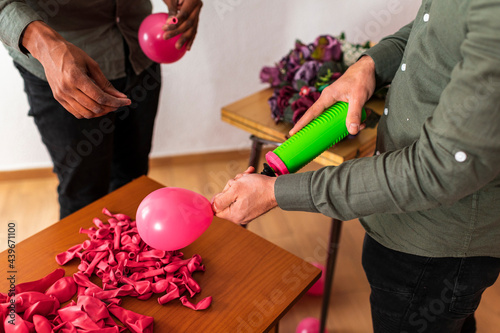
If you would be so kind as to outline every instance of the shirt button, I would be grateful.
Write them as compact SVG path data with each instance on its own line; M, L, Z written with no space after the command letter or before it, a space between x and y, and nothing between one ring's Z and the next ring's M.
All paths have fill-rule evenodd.
M423 20L424 22L428 22L429 20L429 15L427 12L425 15L424 13Z
M406 70L406 65L404 62L401 66L401 70L404 71Z
M384 115L388 115L388 108L385 108L384 111Z
M467 159L467 155L466 153L462 151L459 151L455 153L455 156L454 156L457 162L463 162Z

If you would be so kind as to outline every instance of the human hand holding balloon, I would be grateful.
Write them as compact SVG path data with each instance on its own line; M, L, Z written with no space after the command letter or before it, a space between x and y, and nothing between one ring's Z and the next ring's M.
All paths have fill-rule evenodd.
M136 216L137 229L140 236L146 244L156 249L167 251L171 251L178 250L189 245L205 232L210 225L214 217L210 201L198 193L185 189L173 187L165 187L152 192L143 199L138 208Z
M164 0L169 10L169 15L176 18L178 22L174 25L169 22L163 26L164 33L163 38L168 39L178 35L180 36L175 45L178 50L183 46L190 50L196 35L199 19L200 12L203 4L201 0Z

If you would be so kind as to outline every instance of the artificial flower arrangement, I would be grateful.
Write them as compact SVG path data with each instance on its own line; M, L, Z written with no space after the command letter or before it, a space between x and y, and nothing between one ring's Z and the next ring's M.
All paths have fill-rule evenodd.
M281 121L295 124L305 112L319 97L322 90L340 77L370 46L368 42L363 45L350 43L345 40L345 36L342 34L338 37L323 35L317 37L313 43L305 44L298 40L295 43L295 47L274 66L263 67L260 73L260 78L263 83L269 83L275 91L268 101L271 109L271 114L276 123Z

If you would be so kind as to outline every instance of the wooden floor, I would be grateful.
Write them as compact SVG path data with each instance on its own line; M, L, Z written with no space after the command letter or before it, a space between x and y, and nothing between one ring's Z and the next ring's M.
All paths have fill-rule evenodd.
M344 222L329 312L328 325L329 332L348 333L363 333L372 332L369 302L369 287L361 266L361 249L364 233L363 229L357 220ZM5 250L7 225L8 221L15 221L17 225L16 237L18 242L58 220L58 208L56 191L57 181L54 176L29 179L4 180L0 182L0 216L5 229L0 231L0 251ZM247 168L248 151L244 152L223 153L189 157L168 158L152 162L151 178L166 185L187 188L202 194L209 198L222 189L228 179ZM308 261L326 262L326 245L328 240L330 219L319 214L287 212L276 209L249 224L249 229L283 248ZM500 332L500 281L486 291L477 313L478 333ZM319 317L321 302L321 298L305 295L280 322L280 333L293 333L299 321L306 317ZM311 164L306 169L315 169L317 165Z

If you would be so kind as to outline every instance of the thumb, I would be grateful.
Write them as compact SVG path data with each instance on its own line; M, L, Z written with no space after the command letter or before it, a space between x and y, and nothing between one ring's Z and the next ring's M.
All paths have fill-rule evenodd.
M358 99L353 100L349 101L348 110L346 121L346 126L350 134L353 135L357 134L360 130L362 109L363 105Z
M227 209L232 203L236 201L236 198L234 198L234 193L229 188L228 191L220 193L214 196L212 200L212 208L215 214L217 214Z

